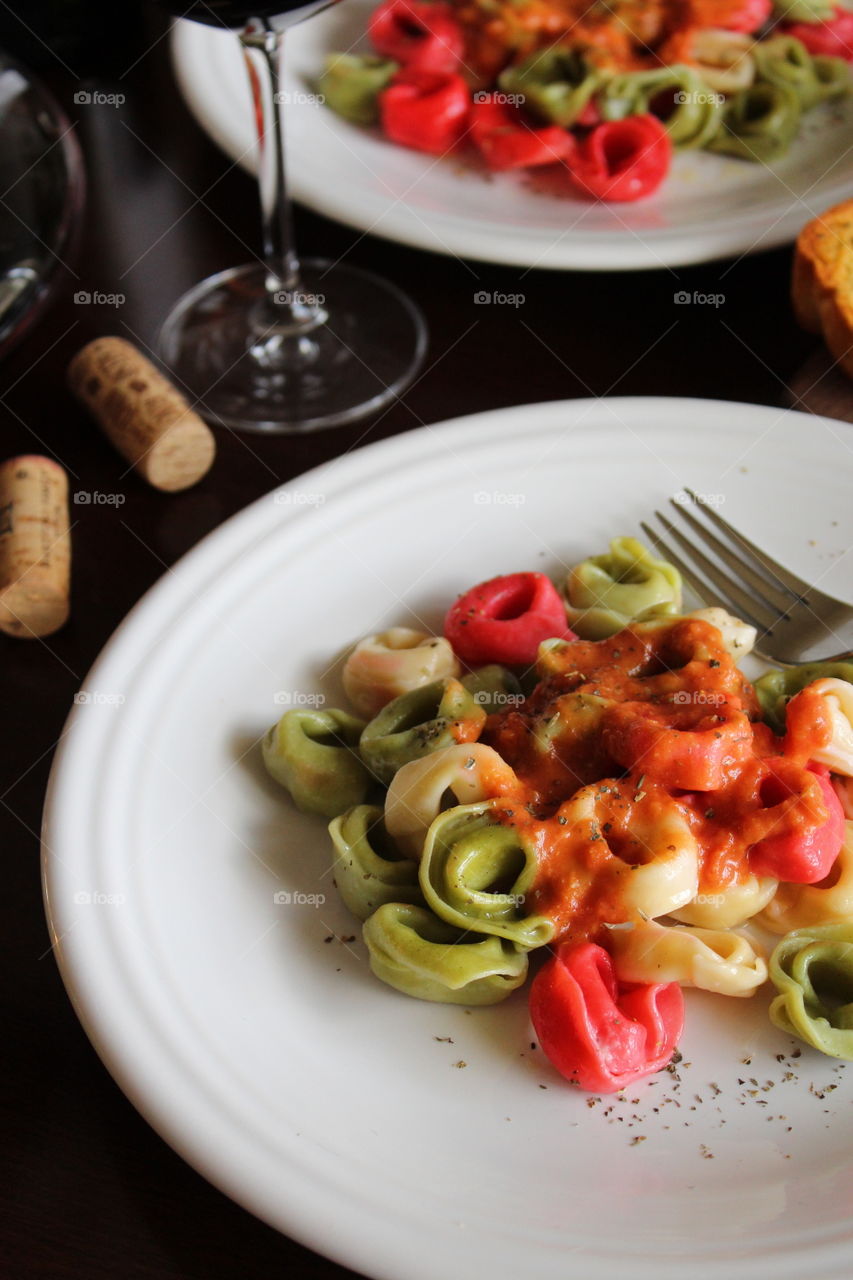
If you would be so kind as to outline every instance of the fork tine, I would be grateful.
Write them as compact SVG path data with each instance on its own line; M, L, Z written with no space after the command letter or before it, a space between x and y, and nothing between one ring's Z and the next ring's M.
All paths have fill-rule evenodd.
M798 599L811 589L809 584L792 573L770 557L760 548L732 526L713 508L706 506L705 510L709 519L738 545L746 550L759 566L776 578L779 590L784 590ZM693 501L700 505L698 498L691 490L685 487L685 491Z
M716 588L720 593L728 596L730 603L727 608L754 625L762 632L778 617L778 611L772 611L770 619L759 619L756 615L756 600L733 580L725 574L697 547L691 544L688 540L662 512L655 511L655 515L666 531L701 570L704 575Z
M651 526L644 522L640 522L640 526L660 554L676 567L697 596L708 606L718 607L730 612L739 613L742 618L763 631L765 626L751 617L746 610L742 609L731 600L718 594L696 574L694 570Z
M791 608L790 594L786 589L778 587L756 571L745 560L736 554L702 524L691 511L671 497L670 504L682 517L702 540L715 551L718 556L734 573L747 580L752 586L758 599L773 615ZM777 600L771 600L765 593L769 590L776 591Z

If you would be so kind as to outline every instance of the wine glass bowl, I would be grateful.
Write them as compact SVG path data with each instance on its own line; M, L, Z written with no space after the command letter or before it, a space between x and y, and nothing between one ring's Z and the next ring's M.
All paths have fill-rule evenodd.
M290 26L341 0L334 0L280 0L260 0L256 3L242 3L238 0L193 0L189 4L179 0L161 0L162 4L176 17L183 18L209 25L245 32L252 25L256 25L259 21L280 27Z

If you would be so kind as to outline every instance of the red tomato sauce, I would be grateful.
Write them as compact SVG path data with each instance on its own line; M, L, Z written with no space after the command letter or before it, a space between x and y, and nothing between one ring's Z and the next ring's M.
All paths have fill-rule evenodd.
M821 698L808 727L803 716L792 744L777 738L760 720L755 692L724 648L719 631L705 621L688 619L665 625L637 624L604 641L567 641L544 652L538 665L543 678L524 704L490 716L482 738L513 767L521 783L520 799L497 813L500 821L515 826L536 851L538 866L529 908L554 920L558 936L606 941L606 926L629 921L619 863L640 864L654 855L635 833L656 829L666 814L682 816L699 847L699 893L721 892L750 874L749 848L772 834L805 832L826 821L828 815L816 777L805 767L818 745L828 741L829 723ZM595 783L595 824L568 821L563 814L568 802L580 788ZM690 778L713 779L713 786L684 784Z
M598 3L587 0L520 0L451 0L454 14L466 33L466 65L473 68L485 79L491 79L505 66L522 60L536 49L562 45L582 52L589 64L607 71L658 69L665 65L664 46L694 29L742 27L744 0L609 0ZM686 60L683 50L679 61Z

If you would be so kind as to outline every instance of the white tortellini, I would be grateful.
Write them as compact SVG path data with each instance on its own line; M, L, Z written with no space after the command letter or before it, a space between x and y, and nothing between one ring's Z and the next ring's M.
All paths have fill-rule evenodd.
M832 677L819 679L808 686L809 696L819 695L824 699L825 707L830 719L832 732L828 743L814 748L811 755L812 760L829 768L832 772L848 777L853 776L853 686L847 681Z
M716 627L720 631L726 651L737 661L752 652L757 638L757 629L719 607L709 607L696 610L686 616L706 621Z
M714 28L704 28L697 31L692 39L691 56L702 79L710 89L723 94L730 94L749 87L755 80L756 66L752 51L755 42L752 37L744 33Z
M620 783L609 779L605 784L591 784L581 789L559 809L568 827L589 831L591 840L600 840L607 852L599 863L600 872L616 872L621 906L631 915L651 918L672 913L695 898L698 889L699 849L682 808L674 798L663 808L660 796L639 801L632 806L630 831L616 829L616 814L625 807L611 801L621 793ZM631 861L620 855L620 851L631 852Z
M743 924L764 908L774 895L779 882L771 877L759 877L749 871L744 877L722 891L698 894L692 901L670 913L679 921L702 929L722 930L735 928Z
M684 926L665 926L650 920L627 927L617 927L611 931L608 941L618 977L623 981L643 983L664 983L672 981L725 995L743 997L750 996L767 978L767 963L746 938L730 931L701 929Z
M478 743L462 743L442 749L405 765L395 774L388 791L385 804L385 827L402 852L411 857L420 857L429 827L442 809L442 800L449 791L457 804L464 805L475 803L501 795L514 795L520 786L514 771L491 747Z
M359 715L371 720L388 702L399 696L436 680L460 676L460 665L449 642L445 638L402 627L395 627L360 640L347 659L343 671L343 685L349 699Z

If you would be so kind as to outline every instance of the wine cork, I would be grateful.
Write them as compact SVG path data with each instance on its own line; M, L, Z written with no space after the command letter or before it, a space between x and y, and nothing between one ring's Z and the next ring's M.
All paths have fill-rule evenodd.
M51 634L65 623L69 613L70 543L67 476L62 467L48 458L32 455L10 459L0 466L0 629L13 637L34 638Z
M215 445L213 434L180 393L131 343L115 336L91 341L73 358L68 371L69 384L73 393L91 412L113 444L143 478L156 488L166 491L178 491L193 485L207 473L214 459Z

